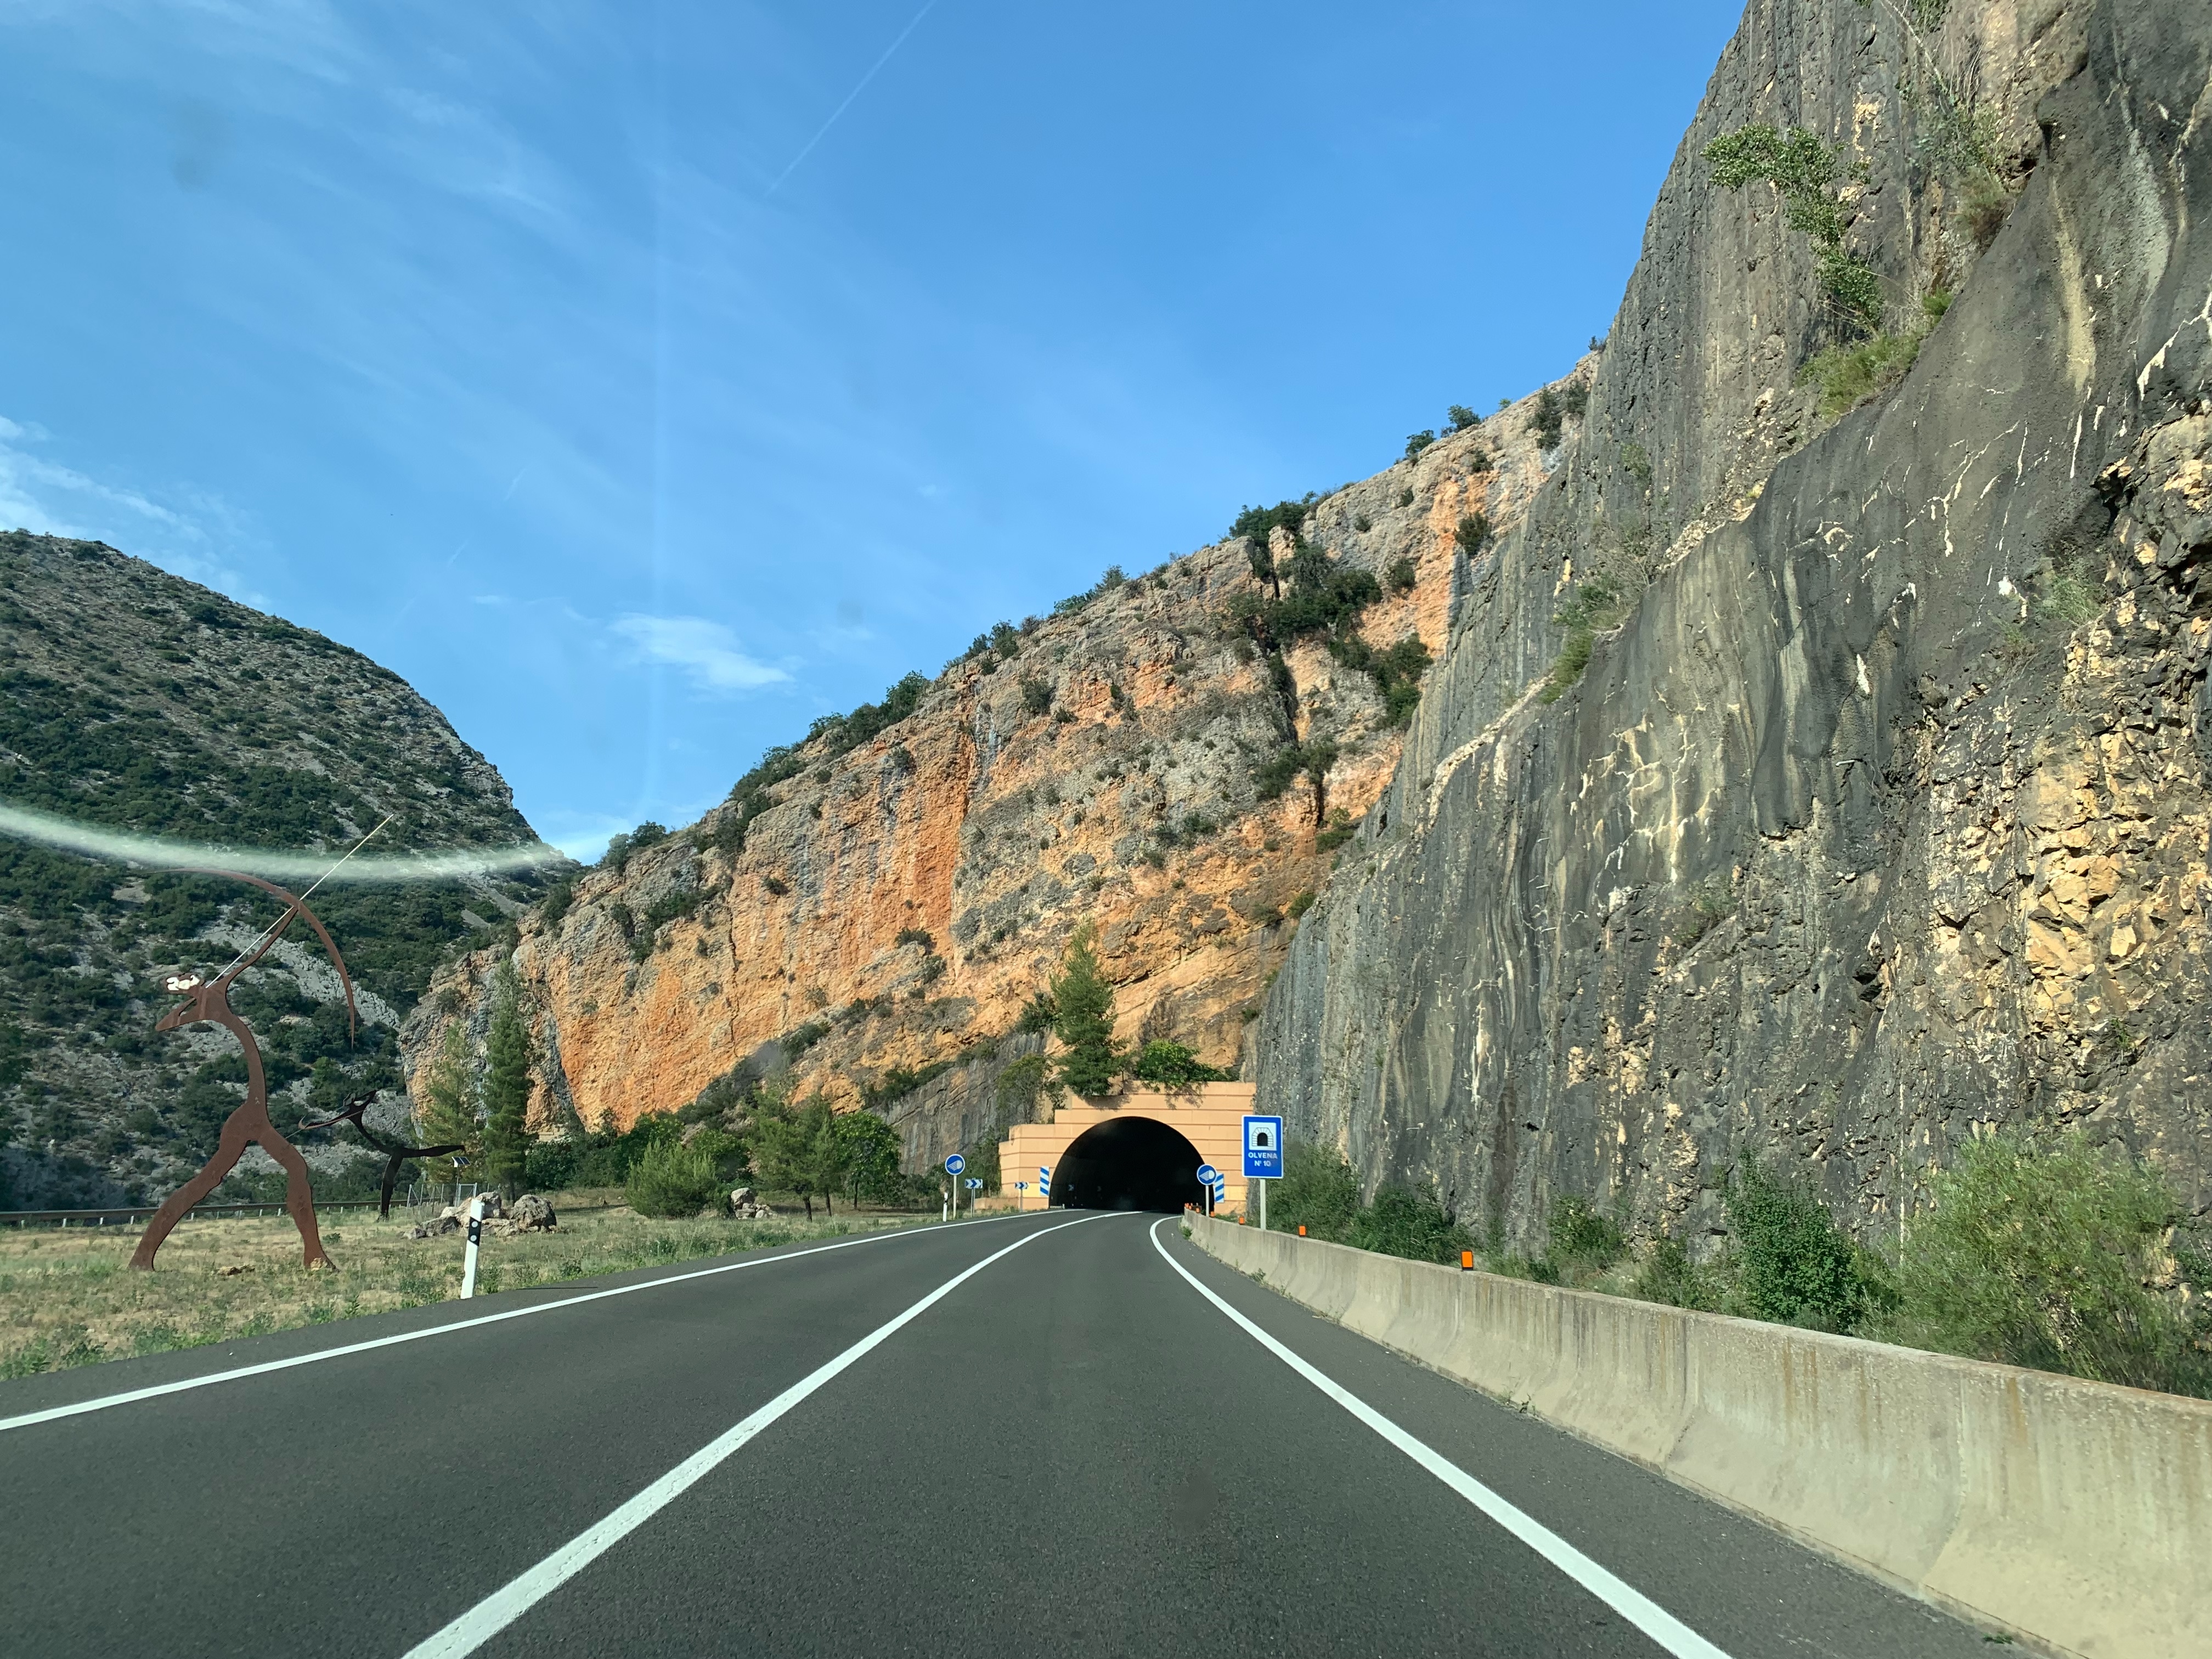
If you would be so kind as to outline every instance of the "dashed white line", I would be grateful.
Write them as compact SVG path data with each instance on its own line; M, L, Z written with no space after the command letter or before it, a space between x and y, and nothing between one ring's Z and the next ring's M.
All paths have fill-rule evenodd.
M581 1534L410 1650L404 1659L461 1659L489 1640L621 1540L797 1405L984 1268L1038 1238L1099 1217L1088 1216L1032 1232L966 1268L738 1423Z

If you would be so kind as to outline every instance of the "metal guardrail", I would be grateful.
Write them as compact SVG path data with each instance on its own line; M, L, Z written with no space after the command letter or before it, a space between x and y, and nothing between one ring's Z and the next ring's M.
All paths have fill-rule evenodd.
M27 1227L30 1225L88 1226L122 1225L149 1219L158 1212L158 1205L98 1209L73 1209L0 1211L0 1226ZM282 1202L256 1203L200 1204L186 1213L191 1218L207 1218L283 1214L287 1208ZM380 1200L371 1199L348 1200L316 1200L314 1206L317 1212L379 1207Z

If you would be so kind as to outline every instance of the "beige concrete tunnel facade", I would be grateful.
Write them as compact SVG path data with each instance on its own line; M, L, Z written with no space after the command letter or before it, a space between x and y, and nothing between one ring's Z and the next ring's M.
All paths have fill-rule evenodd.
M1210 1164L1226 1178L1226 1195L1219 1207L1231 1212L1243 1211L1245 1185L1242 1172L1242 1119L1254 1109L1255 1084L1242 1082L1202 1084L1172 1091L1138 1088L1125 1094L1059 1107L1046 1123L1015 1125L999 1147L1001 1193L1021 1210L1043 1210L1048 1201L1036 1191L1039 1167L1057 1170L1069 1147L1086 1132L1111 1120L1148 1117L1176 1131L1194 1146L1203 1163ZM1017 1182L1028 1182L1027 1193L1016 1191Z

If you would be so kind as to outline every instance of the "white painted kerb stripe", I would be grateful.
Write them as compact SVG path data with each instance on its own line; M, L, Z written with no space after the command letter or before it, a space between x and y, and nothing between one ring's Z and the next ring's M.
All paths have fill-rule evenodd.
M1150 1234L1159 1255L1198 1291L1270 1352L1369 1428L1471 1503L1484 1514L1614 1610L1677 1659L1729 1659L1727 1654L1595 1561L1351 1393L1273 1338L1190 1273L1162 1244L1156 1223Z
M403 1659L457 1659L471 1653L722 1463L768 1426L960 1285L1001 1258L1047 1234L1100 1218L1088 1216L1029 1234L965 1269L767 1403L630 1498L608 1516L408 1652Z
M0 1432L381 1348L430 1339L463 1330L568 1309L599 1300L649 1291L698 1279L791 1261L803 1257L890 1239L933 1236L945 1230L939 1226L898 1228L805 1249L748 1259L471 1318L457 1320L416 1330L112 1395L0 1419ZM991 1217L986 1222L951 1224L959 1226L982 1224L1012 1217Z

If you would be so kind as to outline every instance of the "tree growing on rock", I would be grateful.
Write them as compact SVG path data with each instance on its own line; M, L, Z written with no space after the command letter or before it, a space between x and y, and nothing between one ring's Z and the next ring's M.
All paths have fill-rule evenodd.
M1056 1080L1079 1096L1094 1097L1106 1093L1121 1067L1121 1052L1113 1035L1113 992L1095 948L1095 928L1087 922L1078 928L1071 940L1060 975L1050 983L1050 994L1055 1012L1054 1030L1066 1049L1058 1065Z
M465 1149L457 1162L456 1176L473 1179L482 1151L484 1129L480 1117L483 1080L480 1066L471 1052L463 1024L456 1019L445 1027L437 1051L424 1072L416 1093L417 1127L422 1145L461 1144Z
M526 1116L530 1097L533 1047L519 981L511 963L502 964L495 979L483 1092L487 1115L483 1139L483 1161L485 1177L510 1198L520 1196L529 1141Z

